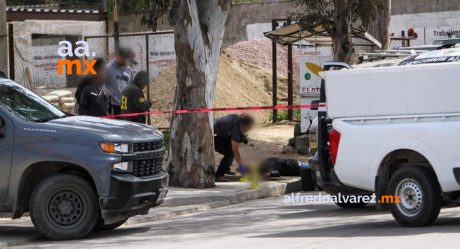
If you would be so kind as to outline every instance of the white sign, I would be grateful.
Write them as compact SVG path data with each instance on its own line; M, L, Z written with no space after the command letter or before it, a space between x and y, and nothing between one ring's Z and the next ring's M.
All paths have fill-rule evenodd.
M324 55L319 52L309 52L304 56L300 58L300 64L299 62L300 70L300 88L301 104L306 105L310 104L313 100L317 100L319 99L321 83L321 78L319 74L322 70L324 63L328 61L332 61L333 59L332 55ZM305 108L301 110L301 132L306 132L310 125L310 120L313 120L317 115L317 111L311 110Z

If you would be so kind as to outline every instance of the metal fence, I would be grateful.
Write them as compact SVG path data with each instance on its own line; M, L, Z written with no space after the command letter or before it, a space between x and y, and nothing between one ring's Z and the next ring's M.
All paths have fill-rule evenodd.
M174 94L175 90L175 77L171 79L171 72L175 72L174 68L176 60L174 44L174 33L170 31L159 32L135 33L120 34L119 39L119 46L131 48L135 54L135 60L136 64L130 64L135 72L144 71L149 72L151 82L147 88L146 93L152 100L157 102L153 105L153 110L160 110L171 109L173 105ZM115 47L114 36L88 36L84 38L88 43L92 51L96 52L96 57L102 57L109 61L113 56L113 52ZM163 115L159 116L150 116L151 124L157 127L169 127L171 115Z
M50 36L45 35L33 37L31 41L25 42L19 39L14 41L14 77L17 82L32 90L63 110L69 112L73 112L75 104L74 93L82 77L74 73L69 75L57 75L57 66L59 42L65 40L74 43L80 40L85 40L89 45L90 52L95 52L87 59L91 60L97 57L102 57L108 62L113 58L115 49L114 37L110 35L90 36L54 35ZM172 108L175 88L175 78L170 74L174 71L176 56L174 46L174 35L172 31L156 32L119 34L119 46L131 48L135 54L135 64L130 65L135 72L146 71L150 73L151 83L145 93L156 102L153 108L159 110ZM151 123L158 127L169 127L170 116L151 116ZM69 59L83 59L81 58L65 58Z

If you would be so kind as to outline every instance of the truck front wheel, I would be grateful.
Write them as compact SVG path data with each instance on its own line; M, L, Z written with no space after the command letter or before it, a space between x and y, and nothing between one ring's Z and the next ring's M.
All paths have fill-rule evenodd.
M441 193L439 185L433 172L420 166L405 166L397 170L390 179L388 190L387 192L395 197L397 201L390 204L391 213L397 222L403 226L416 227L431 225L437 218L439 214L441 206Z
M32 221L38 231L48 238L55 240L59 240L76 239L84 237L93 230L99 215L97 196L91 184L78 176L67 174L57 174L46 178L40 182L33 192L31 197L29 210Z

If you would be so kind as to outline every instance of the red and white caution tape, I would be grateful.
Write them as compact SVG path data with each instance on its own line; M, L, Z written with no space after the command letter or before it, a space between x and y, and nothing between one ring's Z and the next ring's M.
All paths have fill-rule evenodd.
M186 110L188 109L178 110L158 111L154 111L138 113L123 114L103 116L103 118L119 118L134 117L144 115L152 115L175 114L183 114L198 113L221 112L247 111L273 110L301 109L308 109L313 108L317 109L326 107L325 104L314 105L310 104L303 105L288 105L266 106L260 106L238 107L212 108L192 109Z

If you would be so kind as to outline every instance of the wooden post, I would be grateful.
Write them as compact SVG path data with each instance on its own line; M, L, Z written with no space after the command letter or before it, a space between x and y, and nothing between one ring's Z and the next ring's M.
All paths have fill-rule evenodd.
M14 43L13 24L10 23L8 26L8 33L9 55L9 78L13 80L15 80L15 63L14 56L15 54Z
M404 39L405 37L405 31L401 31L401 36L402 40L401 38L402 46L402 47L406 47L406 43Z
M145 35L146 53L146 69L149 81L147 85L147 100L149 104L150 102L150 66L149 55L150 51L149 46L149 35L147 34ZM151 125L151 115L147 115L147 124L150 125Z
M275 41L272 41L272 92L272 105L275 106L277 105L277 45ZM277 116L277 110L273 108L272 117L272 122L275 123L278 121ZM272 20L272 30L276 30L277 26L277 20Z
M293 104L293 57L292 44L289 44L288 47L288 73L287 71L288 79L288 105L292 106ZM292 121L293 119L293 109L288 109L288 117L289 121Z
M118 50L119 48L119 33L118 16L118 9L117 0L113 0L113 26L114 38L114 42L115 50Z
M110 47L109 38L110 40L109 31L109 13L107 4L107 0L102 0L101 5L101 13L104 17L105 23L105 60L109 61L110 60L109 55L109 45Z
M288 59L287 57L288 63L287 73L288 79L288 105L293 105L293 55L292 44L289 44L288 47ZM288 120L291 121L293 120L293 109L288 109ZM287 20L287 25L289 25L291 24L291 20Z

